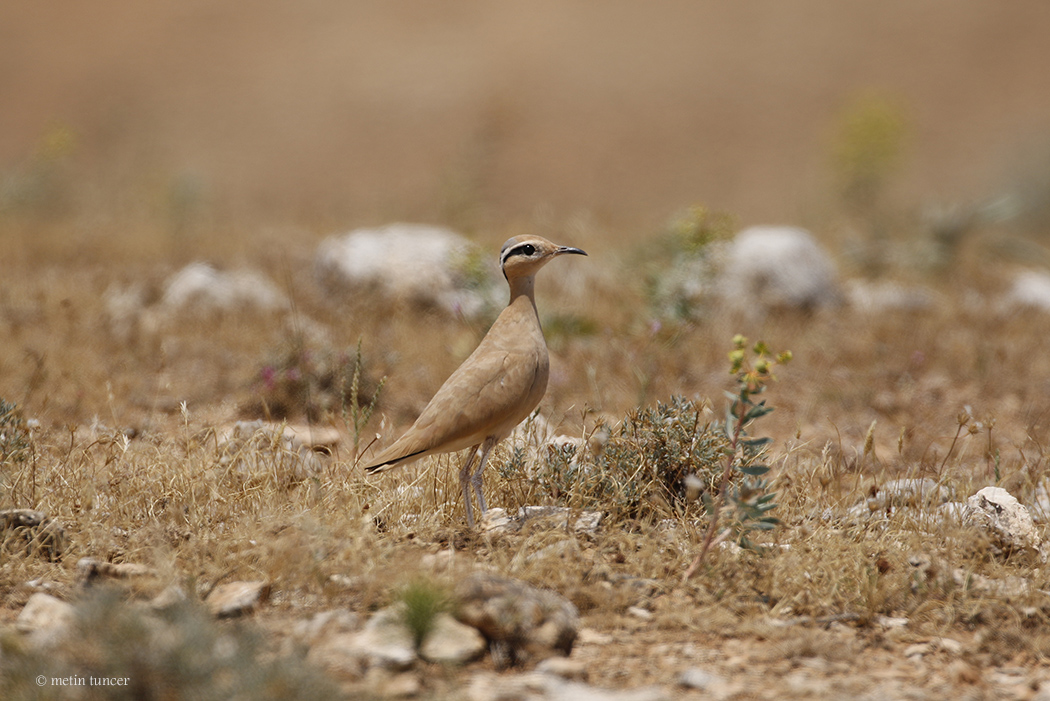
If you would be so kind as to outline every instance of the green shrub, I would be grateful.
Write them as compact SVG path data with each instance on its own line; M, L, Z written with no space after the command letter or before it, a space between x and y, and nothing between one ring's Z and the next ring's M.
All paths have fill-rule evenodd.
M558 504L605 511L614 519L667 518L684 512L689 506L686 481L693 474L705 485L712 485L721 471L721 458L726 447L725 433L704 420L704 402L675 395L670 401L630 412L616 427L600 424L592 435L592 449L577 451L574 446L548 447L537 468L534 479ZM524 451L518 449L504 467L507 475L523 474Z

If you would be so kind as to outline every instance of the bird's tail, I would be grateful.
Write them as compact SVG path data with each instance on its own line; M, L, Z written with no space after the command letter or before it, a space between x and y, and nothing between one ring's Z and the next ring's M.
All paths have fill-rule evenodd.
M383 472L397 467L400 463L396 461L392 462L383 463L367 465L364 468L367 473L374 473Z

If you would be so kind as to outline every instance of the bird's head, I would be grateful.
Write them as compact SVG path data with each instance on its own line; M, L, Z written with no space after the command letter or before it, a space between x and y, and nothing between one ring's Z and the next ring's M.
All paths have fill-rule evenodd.
M510 238L502 246L500 258L501 269L508 280L533 275L550 260L560 255L567 254L587 255L584 251L578 248L557 245L542 237L534 235L524 235Z

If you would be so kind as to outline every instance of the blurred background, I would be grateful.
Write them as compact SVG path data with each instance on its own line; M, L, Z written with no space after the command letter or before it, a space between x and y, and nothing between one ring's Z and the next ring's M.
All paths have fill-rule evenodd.
M1020 441L1050 425L1050 356L1040 350L1050 311L1050 5L1044 0L889 0L879 3L816 2L382 2L20 1L0 5L0 394L48 422L83 422L108 412L112 424L144 426L177 414L182 400L216 420L275 413L274 378L289 380L288 416L337 414L349 395L332 389L330 407L312 408L312 393L354 370L359 347L371 387L388 376L379 412L393 425L406 424L476 344L507 294L493 253L508 236L531 231L591 253L546 275L538 291L554 368L545 409L579 424L584 406L613 416L674 394L717 397L727 381L725 351L736 332L795 352L791 391L780 395L779 432L863 442L866 429L880 419L881 453L904 454L902 427L928 426L930 441L952 436L962 409L1012 425ZM494 303L478 316L383 303L372 283L345 298L316 283L322 242L336 234L397 222L444 226L468 237L477 249L450 270L465 285L492 283ZM744 250L726 271L729 282L789 277L823 287L814 298L786 302L792 314L771 313L745 289L716 290L709 283L721 241L754 224L796 225L813 232L794 258ZM715 310L718 293L752 315ZM235 309L211 314L200 294L226 295L211 306ZM412 282L437 279L403 266ZM918 438L909 459L930 453ZM206 287L177 295L182 283Z
M305 2L167 0L27 3L19 0L0 6L0 209L92 214L102 237L107 216L179 229L218 222L289 223L325 230L402 219L447 223L472 233L516 221L561 220L584 213L618 236L648 235L678 209L695 201L735 215L741 223L797 223L827 229L856 168L876 171L880 198L905 206L983 201L1050 170L1050 5L1040 0L946 0L845 3L805 0L788 3L633 2Z

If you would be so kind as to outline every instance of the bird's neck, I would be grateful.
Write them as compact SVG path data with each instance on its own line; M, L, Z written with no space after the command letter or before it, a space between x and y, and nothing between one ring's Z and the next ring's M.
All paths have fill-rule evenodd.
M514 304L520 297L526 297L531 304L535 309L534 284L534 276L529 276L517 277L508 280L510 288L510 300L509 304Z

